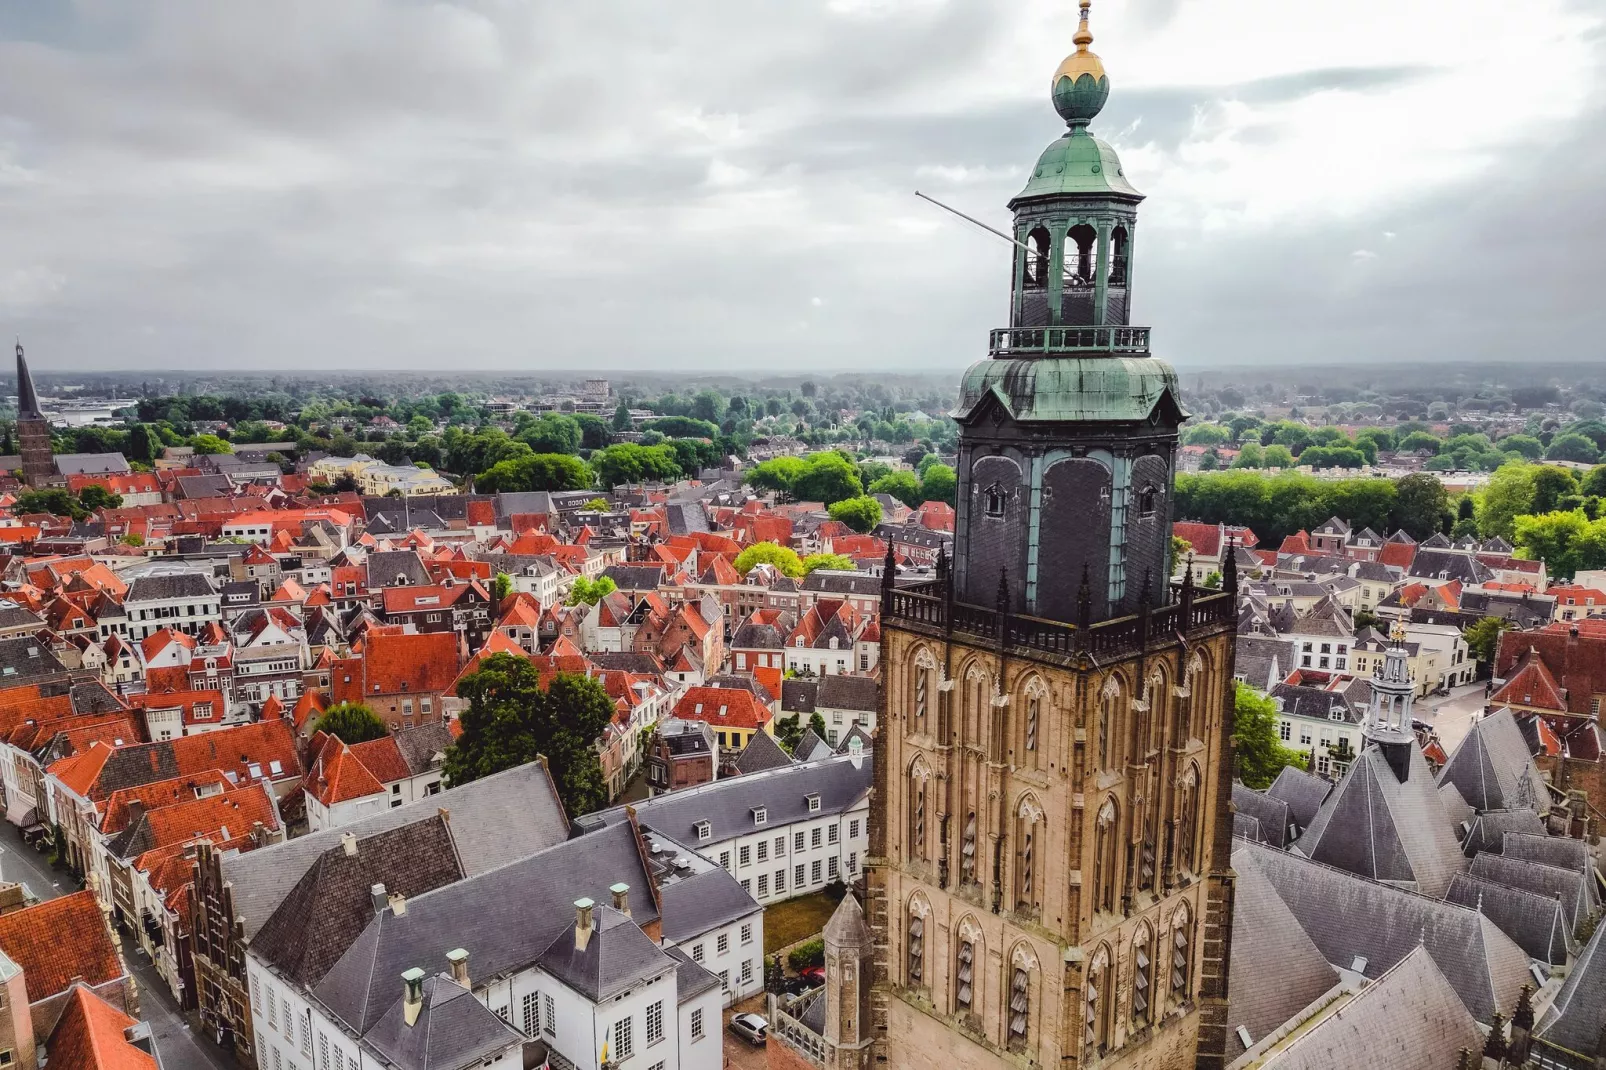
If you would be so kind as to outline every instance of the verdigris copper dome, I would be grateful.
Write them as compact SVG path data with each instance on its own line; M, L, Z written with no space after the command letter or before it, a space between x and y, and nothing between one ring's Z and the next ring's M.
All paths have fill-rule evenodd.
M1101 59L1088 49L1093 40L1088 21L1091 0L1081 0L1081 22L1073 39L1077 50L1065 58L1054 73L1051 85L1052 100L1057 111L1066 122L1074 127L1087 125L1102 109L1109 95L1109 81Z

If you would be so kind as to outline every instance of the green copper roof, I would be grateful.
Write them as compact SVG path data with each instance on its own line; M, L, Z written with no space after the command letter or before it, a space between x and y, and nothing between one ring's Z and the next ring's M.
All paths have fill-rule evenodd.
M1181 408L1176 374L1169 364L1155 358L1101 356L1091 357L988 359L972 364L963 377L959 404L950 415L959 420L967 419L990 394L997 397L1016 422L1131 422L1146 421L1167 392L1184 420L1189 415Z
M1110 146L1088 133L1085 128L1076 128L1051 144L1042 154L1026 186L1011 202L1011 207L1024 199L1072 194L1106 194L1141 199L1142 194L1127 182L1117 155Z

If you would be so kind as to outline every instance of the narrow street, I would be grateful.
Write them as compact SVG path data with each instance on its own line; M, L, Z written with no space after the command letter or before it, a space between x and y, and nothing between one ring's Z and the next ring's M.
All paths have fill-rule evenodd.
M1433 726L1447 755L1452 755L1480 716L1485 702L1485 682L1480 681L1454 688L1448 696L1431 696L1416 703L1415 716Z
M121 937L123 957L136 982L142 1017L152 1028L165 1070L233 1070L233 1059L201 1037L196 1036L148 959L131 938ZM52 899L80 890L67 874L53 870L45 856L24 845L17 829L7 821L0 835L0 879L22 882L40 900Z

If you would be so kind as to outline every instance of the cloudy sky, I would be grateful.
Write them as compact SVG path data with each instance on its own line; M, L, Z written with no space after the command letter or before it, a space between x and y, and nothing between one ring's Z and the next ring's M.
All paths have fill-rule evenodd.
M917 187L999 226L1039 151L1061 131L1046 90L1075 26L1073 0L0 0L0 332L21 334L38 369L178 367L801 370L956 369L977 356L1006 314L1009 247L912 197ZM1155 325L1157 348L1184 369L1250 362L1553 359L1606 357L1606 9L1596 0L1095 0L1092 29L1115 88L1095 131L1114 143L1146 201L1135 273L1137 321Z

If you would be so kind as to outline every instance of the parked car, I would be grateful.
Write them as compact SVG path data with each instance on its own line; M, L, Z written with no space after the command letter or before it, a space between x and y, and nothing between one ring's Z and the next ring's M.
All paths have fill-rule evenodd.
M800 971L799 976L813 986L819 986L825 984L825 971L823 966L816 965L807 967Z
M767 1031L767 1021L760 1015L749 1013L739 1013L733 1017L729 1025L731 1031L755 1047L766 1045Z

